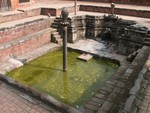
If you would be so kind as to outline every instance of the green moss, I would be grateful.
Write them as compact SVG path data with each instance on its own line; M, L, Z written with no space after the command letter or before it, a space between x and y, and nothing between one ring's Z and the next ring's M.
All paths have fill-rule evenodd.
M112 76L115 71L117 67L117 65L112 63L105 60L101 60L100 58L94 59L94 58L88 62L82 61L77 59L77 56L79 56L79 54L74 52L68 52L68 67L67 72L63 72L62 69L62 51L58 50L59 51L51 52L40 57L17 69L12 71L13 72L8 73L8 76L10 76L16 80L21 82L21 83L37 89L54 97L57 99L69 104L73 106L77 106L75 105L81 106L101 87L106 80Z

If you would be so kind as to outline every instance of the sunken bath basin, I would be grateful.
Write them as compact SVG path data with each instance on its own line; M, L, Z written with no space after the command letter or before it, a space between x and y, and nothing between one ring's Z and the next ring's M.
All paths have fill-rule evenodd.
M103 59L99 57L94 57L89 61L88 62L77 59L77 58L80 54L76 52L70 51L68 53L68 65L67 72L63 72L62 69L62 51L60 50L55 50L57 51L50 52L30 62L23 66L8 73L7 75L11 77L15 80L20 82L21 84L26 85L41 92L52 96L58 100L62 102L70 105L74 107L83 106L86 101L94 95L104 84L115 72L118 67L118 64L114 63L107 59Z

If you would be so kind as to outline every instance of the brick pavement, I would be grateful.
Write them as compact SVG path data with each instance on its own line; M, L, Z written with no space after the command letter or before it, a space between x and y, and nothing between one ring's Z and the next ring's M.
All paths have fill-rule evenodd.
M0 113L59 113L58 111L54 109L49 106L48 106L41 102L36 100L31 97L27 96L28 98L29 99L25 98L22 97L27 97L25 96L27 95L23 93L6 84L1 81L0 82Z

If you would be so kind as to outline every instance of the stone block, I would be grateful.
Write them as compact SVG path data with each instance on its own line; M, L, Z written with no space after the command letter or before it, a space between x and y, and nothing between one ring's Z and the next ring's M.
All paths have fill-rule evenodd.
M129 77L133 71L133 69L127 69L124 75L122 76L126 76Z
M130 97L126 100L123 110L127 112L128 113L130 113L135 103L135 101L136 97L134 95L130 95L132 96L128 96Z
M107 87L105 87L105 86L100 89L110 93L112 90L111 88Z
M84 107L93 111L96 111L100 108L97 106L95 106L91 104L85 104Z
M141 103L141 100L140 99L136 99L135 103L136 107L139 107Z
M104 100L102 99L96 98L98 97L94 97L90 100L97 103L102 104L104 103Z
M105 102L98 111L97 113L100 113L102 111L106 111L107 112L112 108L113 104L112 102L106 101Z
M107 101L109 101L114 102L117 96L117 94L112 92L107 99ZM118 91L118 93L119 93L119 92Z
M123 88L125 85L125 83L123 82L119 82L117 85L117 87Z
M142 80L138 78L138 80L137 78L133 87L132 87L129 93L131 95L132 95L136 96L139 92L141 87L140 88Z

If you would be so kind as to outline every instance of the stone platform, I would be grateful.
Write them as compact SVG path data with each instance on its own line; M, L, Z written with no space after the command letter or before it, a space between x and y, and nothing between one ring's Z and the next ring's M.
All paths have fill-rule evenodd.
M74 1L70 1L64 0L63 1L59 0L57 1L51 1L39 3L33 5L32 7L37 8L42 8L42 13L40 14L44 14L47 15L48 13L52 16L60 16L62 7L64 7L64 3L66 8L67 7L70 12L74 12ZM115 13L121 15L133 16L138 17L150 18L150 7L148 6L133 5L117 4L116 3L115 9ZM103 13L110 13L110 3L94 2L78 1L77 4L77 10L80 11L94 12ZM28 9L32 8L30 7L28 8L18 8L19 10L21 9L22 11Z

